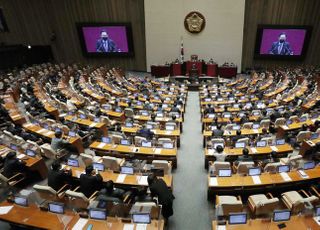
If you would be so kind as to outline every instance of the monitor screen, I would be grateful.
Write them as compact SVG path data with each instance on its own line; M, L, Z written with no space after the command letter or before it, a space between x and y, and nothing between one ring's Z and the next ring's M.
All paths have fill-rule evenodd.
M150 114L146 111L142 111L141 114L143 116L148 116Z
M163 148L168 149L172 149L173 147L173 143L171 142L164 142L163 144Z
M93 168L98 170L99 171L104 171L105 169L105 165L101 163L98 163L94 162L93 164Z
M274 222L287 221L289 220L291 215L290 210L275 210L273 214L273 220Z
M68 136L73 137L77 136L76 135L76 132L72 131L69 131Z
M284 145L285 143L285 139L277 139L276 141L276 145Z
M102 142L105 143L110 144L111 142L111 138L109 137L102 137Z
M151 222L151 218L149 213L136 213L132 215L133 223L146 224L150 224Z
M92 57L123 56L134 56L132 36L131 25L130 23L77 23L78 32L81 43L83 54L86 56Z
M55 132L62 132L62 129L60 128L55 128Z
M121 174L126 174L133 175L134 173L134 168L132 167L126 166L122 166L121 169Z
M249 176L254 176L261 175L261 168L259 167L252 167L254 168L249 168Z
M14 203L21 206L28 206L28 202L27 197L21 196L14 196Z
M311 169L315 168L315 162L313 161L307 161L309 162L305 162L303 168L305 170Z
M236 142L235 144L235 148L244 148L246 144L244 143L246 142Z
M67 165L70 166L75 167L79 167L79 163L77 159L75 159L69 158L67 161Z
M301 117L300 120L299 118L300 122L305 122L307 119L307 117L303 116L305 117Z
M106 210L102 209L95 209L91 208L93 209L89 209L89 216L91 219L104 220L106 219Z
M79 117L82 119L86 119L86 115L81 113L80 112Z
M266 147L267 143L266 141L261 141L257 142L257 147Z
M315 216L318 216L319 218L320 214L320 206L316 206L315 209Z
M259 129L260 128L260 124L253 124L252 128L255 129Z
M142 141L141 144L142 147L152 147L152 142L150 141Z
M129 140L127 139L121 139L120 144L123 145L130 145L131 144Z
M153 129L153 125L151 124L147 124L146 127L148 129Z
M234 130L240 130L241 126L240 128L240 125L235 125L231 128Z
M127 127L133 127L133 123L131 122L126 122L125 125Z
M317 139L319 135L318 133L313 133L310 138L312 140Z
M277 167L277 169L278 173L287 172L291 171L290 170L290 166L288 165L281 165Z
M48 207L49 212L51 212L59 214L63 214L64 212L64 205L63 203L53 202L49 202Z
M224 114L224 118L230 118L231 116L231 114Z
M122 112L121 108L117 107L116 109L115 107L115 112L121 113Z
M232 173L231 169L222 169L218 170L218 176L221 177L229 177L233 174Z
M26 155L27 155L31 157L35 157L36 154L35 151L34 151L30 149L26 149L25 153L26 151Z
M288 125L292 124L293 123L292 120L287 120L286 123Z
M166 127L165 127L167 131L174 131L175 130L175 126L171 125L166 125Z
M211 126L211 129L212 131L217 129L217 126Z
M95 117L94 120L94 122L99 123L100 122L100 118Z
M235 224L246 224L247 220L247 214L245 213L230 213L229 218L229 223L230 225Z
M312 28L308 26L280 25L259 25L258 27L256 40L255 53L254 57L257 58L279 59L290 60L302 60L306 53L311 33Z
M213 113L209 114L208 113L208 118L215 118L215 114L211 114Z
M13 150L17 151L18 149L17 145L16 145L12 143L10 143L10 148Z

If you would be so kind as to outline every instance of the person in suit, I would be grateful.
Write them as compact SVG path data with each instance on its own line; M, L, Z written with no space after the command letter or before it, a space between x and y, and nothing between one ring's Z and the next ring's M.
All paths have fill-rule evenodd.
M114 41L110 39L107 32L105 31L101 31L100 39L96 41L96 51L99 52L117 52L118 50Z
M172 204L173 206L173 201L175 198L172 193L167 186L163 179L158 179L154 174L150 174L147 179L148 181L149 188L151 192L151 196L154 197L158 197L158 201L162 206L162 214L164 218L165 222L165 224L167 224L168 218L173 215L173 211Z
M98 200L117 200L118 202L122 202L123 198L124 198L125 190L117 188L114 188L114 183L112 180L108 180L110 181L107 181L104 188L103 187L99 193Z
M72 178L72 174L71 170L61 170L61 166L59 161L57 160L52 163L51 168L48 173L48 186L50 186L52 188L57 191L61 188L66 184L70 184Z
M269 54L276 55L293 55L293 51L292 51L289 43L287 41L286 43L286 38L287 38L285 33L281 33L278 38L278 41L274 42L273 42L272 46L269 51Z
M140 129L137 133L138 135L144 137L148 140L151 140L153 138L154 134L150 129L149 130L145 124L144 124L142 129Z
M240 162L249 162L253 161L253 159L250 155L249 157L249 152L248 148L244 148L242 151L242 156L238 156L237 162L239 163Z
M96 174L92 165L88 165L85 169L85 174L81 174L80 179L80 190L85 196L89 198L95 191L100 191L102 184L103 179L102 178L100 174Z
M16 152L9 152L6 157L4 162L3 171L2 173L5 177L9 178L13 176L17 173L22 173L25 171L26 167L25 168L26 163L23 161L19 160L16 156Z
M225 132L221 129L222 127L221 123L220 125L219 123L217 126L217 129L214 129L212 133L212 136L215 137L222 137L224 133Z

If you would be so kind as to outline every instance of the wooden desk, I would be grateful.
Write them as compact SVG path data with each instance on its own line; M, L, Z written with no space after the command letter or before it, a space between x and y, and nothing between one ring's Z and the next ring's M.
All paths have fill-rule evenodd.
M309 119L304 122L296 122L289 125L279 126L276 134L277 138L280 138L284 136L286 132L288 132L296 130L302 128L303 125L306 124L308 126L312 125L318 118L316 119Z
M102 123L102 122L97 123L88 119L82 119L75 116L69 115L68 115L64 117L65 120L85 126L92 128L98 129L102 132L104 136L106 136L108 132L107 133L107 128L106 123Z
M106 98L103 96L96 93L90 89L86 88L85 88L81 90L83 91L82 92L86 93L88 95L93 98L93 99L101 104L105 103L106 102Z
M26 123L22 126L28 131L31 132L40 136L46 138L50 140L55 136L55 133L53 131L46 129L34 124L30 123ZM76 147L79 153L83 153L84 151L84 149L82 141L80 137L70 137L69 139L69 143Z
M26 122L26 120L24 116L20 111L18 107L15 103L14 99L12 95L5 95L2 97L4 101L4 107L8 112L10 117L15 124L17 124L21 125Z
M305 171L309 178L302 178L298 172L299 171L291 171L287 173L291 180L292 181L285 181L280 173L272 174L266 173L262 173L259 177L261 181L261 184L254 184L253 180L251 176L242 176L238 174L234 174L230 177L217 177L217 185L214 184L210 184L210 178L208 175L208 199L214 199L214 195L219 194L219 195L228 194L237 195L248 196L252 194L272 192L277 193L284 189L288 192L288 189L296 189L298 184L300 189L304 185L308 185L315 182L319 182L320 178L320 167L316 167L316 168Z
M279 230L278 224L283 223L287 226L283 229L292 230L313 230L320 229L320 227L313 218L314 217L296 216L292 216L289 221L279 222L266 221L261 219L256 219L248 220L246 224L242 225L228 225L226 226L226 230L249 230L247 229L254 230ZM217 230L217 223L216 221L212 221L212 230Z
M172 161L173 165L173 169L177 167L177 150L176 148L170 149L159 148L137 147L130 145L131 146L121 145L105 144L101 142L93 142L89 147L95 150L101 155L109 155L117 157L128 159L132 157L129 155L134 155L137 159L141 159L146 160L150 162L155 159Z

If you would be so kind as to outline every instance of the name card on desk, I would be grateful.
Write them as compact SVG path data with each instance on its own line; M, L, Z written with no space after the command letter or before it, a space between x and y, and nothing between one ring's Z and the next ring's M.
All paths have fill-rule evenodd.
M41 133L45 133L49 130L44 129L44 128L41 129L36 132Z
M88 126L90 127L94 127L98 124L94 122L93 122Z
M134 224L124 224L123 229L124 230L134 230Z
M271 149L276 152L278 151L278 148L275 146L270 146Z
M255 153L253 154L257 153L257 149L253 147L254 148L251 148L252 153Z
M261 181L259 176L251 176L252 179L254 184L261 184Z
M289 175L285 172L284 172L280 173L280 174L284 181L292 181L292 180Z
M126 174L119 174L116 180L116 183L123 183L126 177Z
M86 224L87 224L88 220L89 219L80 218L77 222L73 227L72 230L76 230L83 229Z
M209 186L218 186L218 182L216 177L210 177L209 182Z
M290 128L286 125L282 126L283 129L288 129Z
M29 127L33 125L32 123L30 123L22 125L25 127Z
M154 152L154 154L161 154L161 149L160 148L156 148Z
M9 213L10 211L13 207L14 206L4 206L0 207L0 215L3 215Z
M147 226L149 225L145 224L136 224L136 230L147 230Z
M214 149L208 149L208 155L213 155L215 151Z
M99 143L97 147L100 148L104 148L106 145L106 143L100 143L100 145Z
M253 129L253 132L256 134L260 133L259 132L259 130L257 129Z
M301 178L306 179L310 177L305 173L305 171L304 170L298 170L298 172L301 177Z
M216 228L216 230L226 230L226 225L217 225Z
M16 157L19 159L21 159L25 157L27 155L23 154L20 154Z
M138 178L137 176L137 181L139 185L148 185L147 176L139 176Z

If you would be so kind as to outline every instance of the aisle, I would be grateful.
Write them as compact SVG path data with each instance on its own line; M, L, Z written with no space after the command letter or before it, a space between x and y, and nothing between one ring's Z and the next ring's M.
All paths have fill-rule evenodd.
M185 116L185 120L183 124L184 129L181 138L181 146L178 152L178 166L173 174L174 184L174 194L176 198L174 202L174 216L170 218L169 225L169 230L191 230L195 229L202 230L211 229L211 222L213 215L213 206L206 200L207 188L207 172L204 168L204 155L202 145L202 140L198 92L189 92Z

